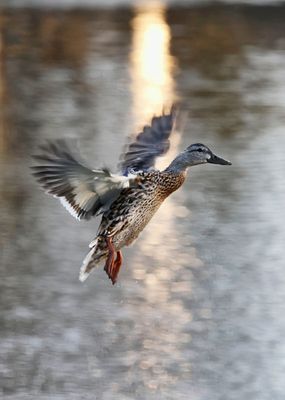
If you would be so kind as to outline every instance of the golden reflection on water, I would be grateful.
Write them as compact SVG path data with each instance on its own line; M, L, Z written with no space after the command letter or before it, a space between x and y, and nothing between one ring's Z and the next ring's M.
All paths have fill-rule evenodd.
M154 5L142 6L135 8L135 16L132 22L133 34L131 58L132 92L133 90L133 106L135 122L141 124L150 119L154 113L160 113L164 107L175 101L174 84L172 75L174 66L174 59L170 54L169 50L171 35L170 28L166 22L165 11L165 6L159 4Z
M189 210L182 205L177 204L177 199L168 198L137 242L137 249L133 257L131 270L135 279L139 280L144 289L145 304L142 315L148 315L153 312L154 305L162 320L159 329L160 342L163 342L164 351L170 351L175 358L175 343L178 335L183 335L184 327L191 322L192 316L180 300L176 299L169 302L170 297L177 293L181 294L190 295L191 289L190 273L188 274L183 272L189 265L196 266L202 265L195 255L195 249L190 247L188 238L182 237L177 225L178 218L188 218ZM166 11L163 5L135 8L135 16L132 22L133 32L132 49L130 62L131 66L133 101L133 113L135 126L140 127L155 114L160 114L164 107L168 107L177 100L173 76L175 63L174 57L170 53L171 32L166 20ZM179 150L180 135L176 131L171 138L171 149L163 161L164 167L172 160ZM168 333L168 324L170 319L175 327L176 332L173 338ZM152 348L158 348L157 338L150 335L149 340ZM142 370L149 361L148 355L142 362ZM187 341L192 340L187 334ZM162 168L162 162L157 167ZM183 248L186 241L187 247Z
M187 218L189 213L188 209L169 197L163 205L138 240L130 271L139 282L138 288L142 293L145 302L136 310L141 316L141 323L144 328L143 335L145 339L144 348L140 355L139 369L145 385L154 391L158 385L174 384L173 377L168 371L166 366L161 364L161 354L171 354L171 359L176 361L179 366L181 361L179 346L182 344L177 345L177 337L182 338L187 342L191 341L191 336L185 332L192 319L191 311L186 308L181 300L184 296L188 297L191 292L191 273L183 273L189 264L195 263L195 254L189 261L190 246L183 250L185 240L179 232L177 222L179 218ZM160 114L164 107L169 108L177 99L173 77L175 62L174 58L170 53L171 30L166 20L166 10L164 6L156 4L156 6L140 7L136 8L132 24L133 31L132 48L130 59L132 82L133 104L133 113L135 128L139 128L155 114ZM164 159L157 167L162 168L167 165L179 150L180 135L176 132L172 135L170 151ZM191 370L191 364L187 362L181 368L179 373L188 377ZM152 381L146 371L152 371L156 376L156 380ZM171 324L172 328L172 334L168 331ZM148 326L150 319L152 324Z
M1 18L0 20L0 153L1 155L4 151L4 143L5 145L4 137L5 133L4 124L4 114L3 116L4 102L5 93L4 86L4 63L3 65L4 59L3 61L4 54L4 50L3 45L4 47L3 39L3 35L1 31Z

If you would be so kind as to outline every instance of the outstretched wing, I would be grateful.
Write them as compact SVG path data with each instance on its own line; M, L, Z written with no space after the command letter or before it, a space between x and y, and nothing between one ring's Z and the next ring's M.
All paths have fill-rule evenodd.
M49 142L45 145L40 147L42 152L38 155L32 157L38 161L39 165L33 166L33 174L46 192L53 195L59 199L72 215L78 219L88 219L92 216L98 215L108 208L113 201L117 198L123 188L128 187L135 180L135 176L127 177L115 175L111 174L107 169L97 170L92 170L84 166L75 159L66 142L62 140L53 142Z
M143 170L147 170L154 167L155 161L156 158L165 154L168 150L170 146L169 138L173 129L176 113L175 106L171 110L168 114L164 114L158 117L153 117L150 125L145 126L142 131L137 136L135 141L129 145L126 151L122 156L122 160L120 164L120 168L123 174L127 175L130 170L138 171Z

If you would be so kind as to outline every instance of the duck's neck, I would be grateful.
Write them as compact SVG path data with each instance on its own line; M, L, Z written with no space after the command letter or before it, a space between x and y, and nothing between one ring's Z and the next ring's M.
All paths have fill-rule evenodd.
M189 157L186 157L185 153L183 152L182 152L175 158L165 170L165 172L173 173L177 174L185 172L188 167L191 166L191 161L189 164Z

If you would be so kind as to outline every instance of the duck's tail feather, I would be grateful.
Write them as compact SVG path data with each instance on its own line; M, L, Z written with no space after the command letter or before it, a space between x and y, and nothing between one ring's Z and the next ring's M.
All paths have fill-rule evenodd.
M82 265L80 269L79 278L80 281L83 282L87 279L89 275L96 266L102 259L106 257L106 252L102 251L98 249L97 240L93 240L90 244L91 249L84 259ZM91 246L92 243L92 248Z

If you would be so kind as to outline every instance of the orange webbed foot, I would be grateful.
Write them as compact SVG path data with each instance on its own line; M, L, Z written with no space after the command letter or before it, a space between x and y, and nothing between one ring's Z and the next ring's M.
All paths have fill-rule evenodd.
M117 279L120 269L121 266L123 261L122 253L121 251L117 251L117 257L114 263L113 267L111 281L112 279L113 286L116 283Z
M106 237L106 241L109 252L105 265L104 269L108 276L111 280L113 285L116 283L119 271L123 260L121 251L116 251L112 241L112 237ZM116 254L116 258L115 260L115 256Z

